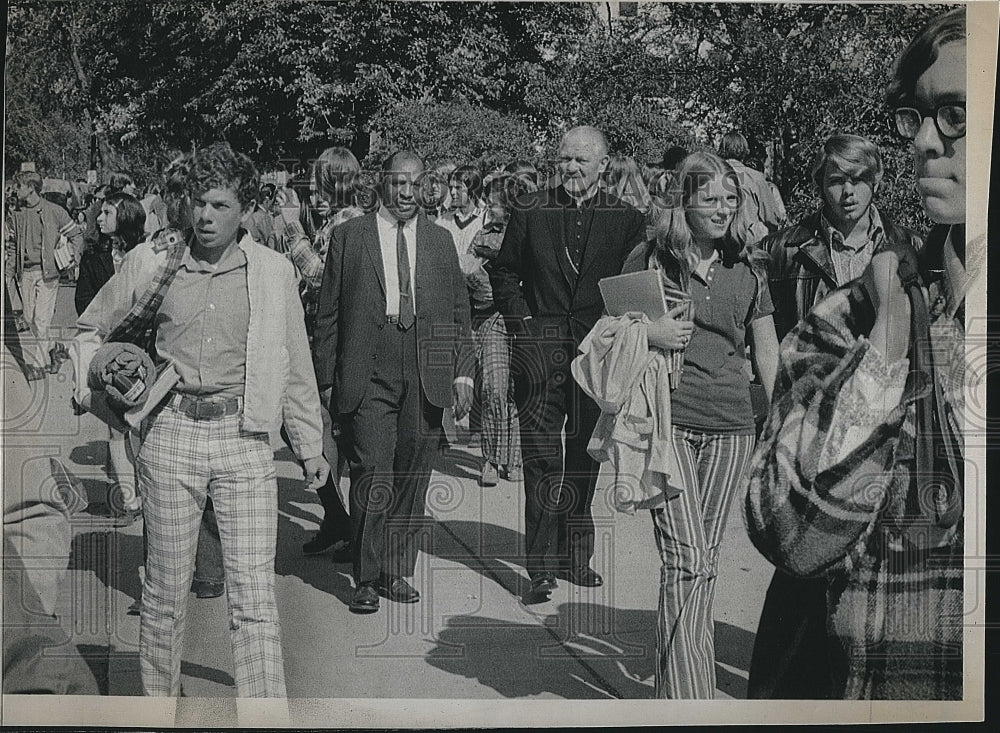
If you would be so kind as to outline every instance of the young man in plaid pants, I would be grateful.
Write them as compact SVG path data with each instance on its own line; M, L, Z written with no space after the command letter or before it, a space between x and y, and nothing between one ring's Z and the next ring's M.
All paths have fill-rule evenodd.
M218 143L193 154L189 174L193 232L187 240L177 236L156 239L133 250L78 321L82 376L102 343L139 340L149 324L153 329L153 360L169 362L181 378L171 392L147 417L136 465L148 537L148 551L140 628L140 667L145 694L178 696L187 595L191 584L199 525L207 496L211 496L216 509L223 554L237 692L239 697L282 697L286 695L274 585L274 563L277 527L277 482L268 433L283 423L313 490L325 482L329 468L322 455L322 421L294 270L285 258L254 242L241 226L260 184L251 160ZM85 376L78 379L81 402L87 389Z

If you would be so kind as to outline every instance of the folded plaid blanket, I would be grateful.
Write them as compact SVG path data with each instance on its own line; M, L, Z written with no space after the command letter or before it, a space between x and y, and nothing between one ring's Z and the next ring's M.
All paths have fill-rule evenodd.
M142 348L127 342L108 342L100 348L91 363L88 372L88 384L91 390L106 392L110 405L122 412L142 404L150 387L156 378L157 374L151 358Z

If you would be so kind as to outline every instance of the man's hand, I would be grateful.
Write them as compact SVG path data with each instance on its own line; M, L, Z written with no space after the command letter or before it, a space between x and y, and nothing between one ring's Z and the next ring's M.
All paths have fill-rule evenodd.
M874 256L871 263L873 278L878 302L876 317L870 337L871 344L883 355L888 365L906 356L909 347L910 335L910 306L909 299L903 288L898 272L899 260L897 253L888 249Z
M324 407L332 414L331 406L332 398L332 394L333 390L332 387L328 387L322 390L321 390L319 395L321 404Z
M469 412L471 408L473 400L473 387L469 382L467 378L456 378L453 382L453 409L455 420L462 420Z
M304 460L303 465L308 488L313 490L317 490L325 484L329 475L330 467L323 455Z
M486 244L473 242L472 248L475 255L486 260L491 260L496 259L500 251L499 249L494 249Z

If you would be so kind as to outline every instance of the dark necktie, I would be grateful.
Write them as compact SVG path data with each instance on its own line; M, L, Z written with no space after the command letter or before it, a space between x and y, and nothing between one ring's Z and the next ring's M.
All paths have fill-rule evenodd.
M397 252L397 264L399 287L399 327L407 331L415 322L415 318L412 299L410 271L406 240L404 233L405 222L400 221L397 225L397 236L396 240Z

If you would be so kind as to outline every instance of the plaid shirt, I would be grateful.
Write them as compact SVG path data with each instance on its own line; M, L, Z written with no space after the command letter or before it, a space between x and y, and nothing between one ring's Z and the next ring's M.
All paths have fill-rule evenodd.
M760 552L780 569L799 577L827 578L827 629L842 645L847 668L831 668L832 694L851 699L958 699L962 697L963 537L961 518L936 544L912 541L927 523L916 504L914 488L915 403L931 386L924 375L910 374L900 401L860 444L831 466L821 459L828 436L842 420L838 412L851 401L844 396L871 346L862 336L874 322L874 311L856 283L829 295L782 341L779 373L771 410L749 471L745 511L749 535ZM964 367L962 322L952 308L940 309L946 283L930 283L927 293L933 320L929 332L935 363L933 372L944 396L944 408L951 426L961 425L961 390L953 387L962 377L946 366L958 362Z

